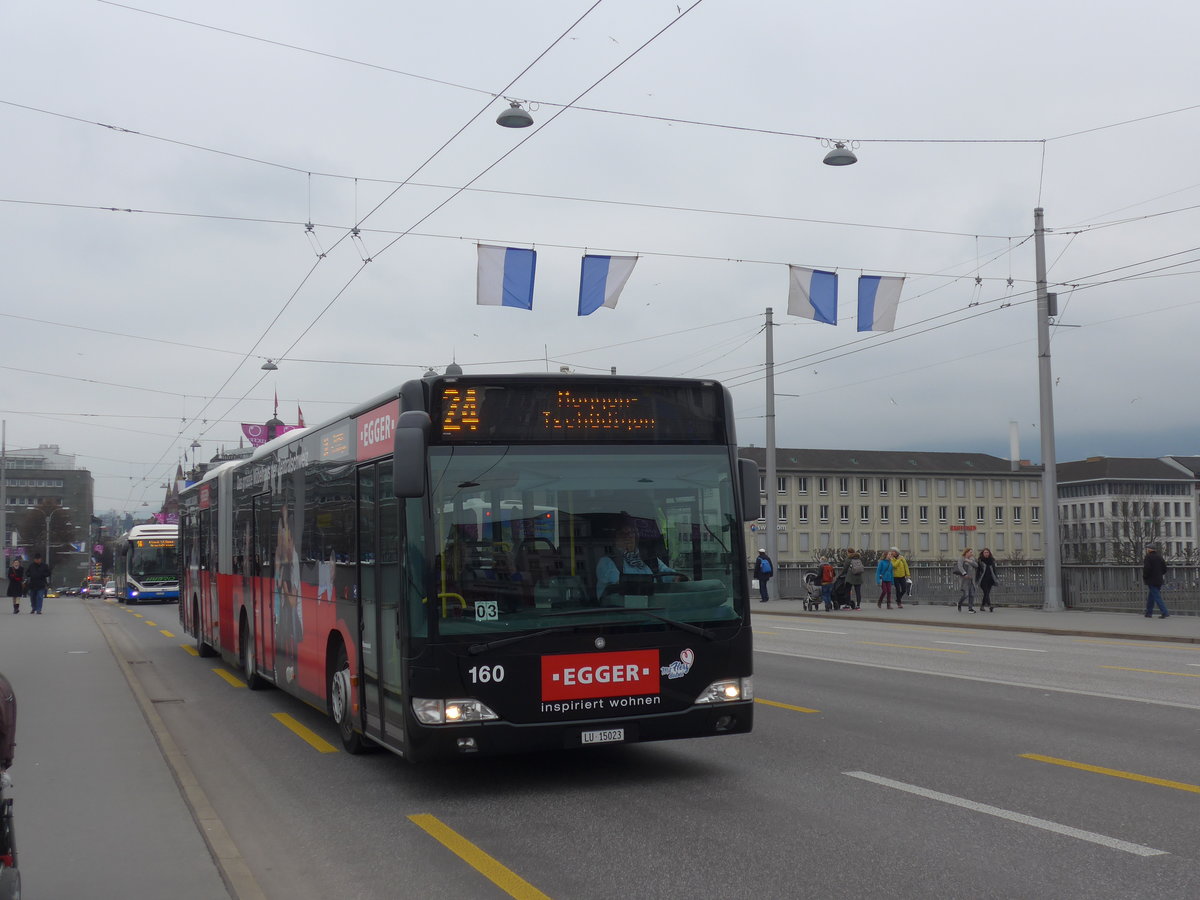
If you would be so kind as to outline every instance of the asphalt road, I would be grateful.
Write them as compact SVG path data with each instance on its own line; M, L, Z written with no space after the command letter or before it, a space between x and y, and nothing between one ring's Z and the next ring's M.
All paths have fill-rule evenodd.
M382 752L360 757L322 751L293 731L292 722L335 744L334 728L322 714L277 691L249 692L228 667L185 653L174 607L124 608L87 600L142 686L262 895L272 898L672 898L1193 898L1200 896L1196 812L1200 797L1200 645L932 627L837 618L756 615L756 731L750 735L565 753L415 766ZM159 779L121 771L113 788L153 807L173 803ZM128 866L162 865L170 851L152 849L125 857ZM128 696L94 697L98 716L109 703L127 706ZM26 872L27 896L69 896L34 892L38 870Z

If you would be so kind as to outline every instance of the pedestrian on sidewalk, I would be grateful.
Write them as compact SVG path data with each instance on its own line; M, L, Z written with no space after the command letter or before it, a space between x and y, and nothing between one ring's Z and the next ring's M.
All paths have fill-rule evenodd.
M1161 589L1164 583L1167 566L1165 560L1161 555L1157 544L1150 544L1147 548L1143 564L1142 578L1144 583L1148 588L1148 593L1145 610L1144 617L1152 617L1154 608L1157 604L1161 618L1165 619L1170 615L1166 607L1161 594Z
M897 547L892 547L890 552L892 557L896 605L898 609L903 609L902 599L908 594L911 585L911 572L906 558L902 556Z
M996 561L989 548L984 547L981 551L978 561L979 572L978 583L982 591L980 610L986 609L990 612L994 612L994 607L990 599L991 589L999 583Z
M862 584L865 568L859 553L851 547L847 552L847 557L842 569L841 574L847 586L852 587L853 599L848 593L847 597L853 610L861 610Z
M826 611L831 611L834 607L834 602L832 594L834 583L837 577L834 567L827 561L820 566L820 596Z
M20 612L20 600L24 593L25 587L25 569L21 559L15 559L9 566L7 571L8 583L7 595L12 601L14 614Z
M891 593L894 579L892 559L890 551L881 556L877 563L875 578L880 587L880 592L877 605L881 609L886 599L888 609L892 609Z
M963 552L955 566L954 572L959 577L961 592L957 607L961 613L963 602L968 603L968 612L975 613L974 598L975 581L978 570L978 563L974 558L972 548L967 547Z
M43 562L41 552L34 554L33 561L26 571L26 584L28 589L32 614L42 614L42 607L45 594L50 584L51 570L49 566Z
M765 549L760 547L754 566L754 577L758 582L760 593L760 602L768 602L769 598L768 582L773 575L773 564Z

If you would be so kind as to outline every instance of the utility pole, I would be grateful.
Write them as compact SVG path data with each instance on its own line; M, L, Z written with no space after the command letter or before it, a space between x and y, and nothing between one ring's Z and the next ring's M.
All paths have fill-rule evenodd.
M766 439L765 491L766 497L766 533L763 545L772 564L773 574L767 583L769 598L778 600L778 592L775 586L778 582L777 531L778 502L777 497L775 410L773 346L773 308L767 307L765 320L766 406L765 431Z
M1058 312L1051 309L1051 298L1047 291L1047 280L1043 217L1043 209L1039 207L1034 210L1034 223L1038 340L1041 451L1043 467L1043 542L1045 565L1043 610L1063 611L1060 542L1058 518L1056 463L1050 341L1050 317Z

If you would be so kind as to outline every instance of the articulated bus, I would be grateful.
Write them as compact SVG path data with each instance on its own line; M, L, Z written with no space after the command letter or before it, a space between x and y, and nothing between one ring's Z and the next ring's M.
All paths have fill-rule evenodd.
M249 459L223 463L180 494L183 571L182 622L203 657L217 654L240 670L251 689L271 684L330 714L348 752L378 744L412 760L749 732L753 720L752 652L743 522L758 515L758 473L753 461L737 459L730 394L715 381L567 375L452 375L415 379L327 424L290 432L258 448Z
M137 603L147 601L176 601L179 597L180 568L177 550L178 525L144 524L134 526L119 538L114 549L114 575L118 601L125 603Z

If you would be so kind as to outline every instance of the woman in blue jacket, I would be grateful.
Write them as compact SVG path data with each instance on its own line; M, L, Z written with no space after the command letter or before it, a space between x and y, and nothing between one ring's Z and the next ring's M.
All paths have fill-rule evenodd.
M878 561L876 571L876 580L881 589L877 604L881 609L886 599L888 609L892 609L891 594L894 577L893 565L889 554L885 553Z

